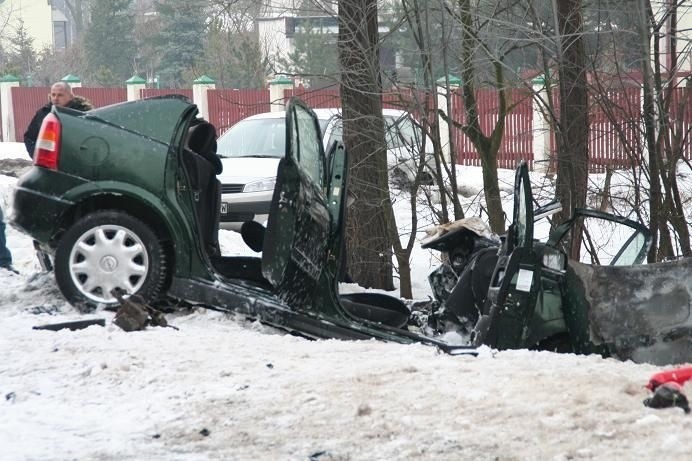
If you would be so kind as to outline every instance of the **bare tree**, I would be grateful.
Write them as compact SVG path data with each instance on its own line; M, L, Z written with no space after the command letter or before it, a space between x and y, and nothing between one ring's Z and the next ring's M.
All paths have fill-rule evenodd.
M491 229L498 234L503 233L505 229L504 216L497 175L497 158L504 135L505 121L510 109L507 103L507 90L504 74L505 69L502 60L502 56L491 52L479 41L477 28L474 24L474 19L472 13L472 5L470 0L458 0L459 13L458 17L461 28L461 66L463 97L466 119L462 129L476 148L481 161L486 205ZM494 73L494 85L496 89L499 109L497 120L490 134L486 135L481 129L475 91L476 74L474 60L474 53L477 48L483 49L492 66Z
M583 42L582 9L581 0L553 0L557 28L560 38L557 52L560 99L559 129L556 134L558 146L557 163L557 195L562 205L563 209L557 223L572 216L574 209L585 206L588 175L588 140L589 126L588 117L587 72L585 51ZM567 249L574 258L578 258L581 242L582 228L574 227L573 248Z
M447 114L451 113L451 103L448 97L446 107L439 108L436 96L438 88L435 72L436 68L436 56L435 49L440 47L440 38L444 47L448 46L451 27L445 25L446 14L441 3L421 2L417 0L403 0L401 4L403 16L401 21L409 26L422 73L422 82L416 82L414 88L434 97L414 97L415 104L406 103L408 110L418 112L421 117L421 129L430 136L433 146L436 168L435 177L440 195L440 206L436 213L440 223L450 222L448 205L450 201L454 210L454 219L462 219L464 215L457 193L456 171L453 158L447 159L442 153L442 138L438 121L438 113L443 109L443 113ZM438 21L442 29L440 37L434 37L431 32L431 24ZM448 51L443 50L441 60L447 59ZM400 89L406 88L394 81L395 86ZM437 5L436 12L431 11L431 5ZM420 164L424 164L424 159L421 155ZM447 66L444 78L448 78ZM416 195L417 190L413 190L411 194ZM448 89L450 85L445 81L445 85ZM451 141L451 133L447 133ZM424 156L424 148L420 153ZM447 177L449 182L449 187L447 187Z
M669 224L676 230L679 237L678 241L684 256L691 256L689 228L685 218L677 186L675 170L682 153L681 141L689 138L689 133L681 133L681 126L672 126L668 123L673 89L677 72L675 40L669 38L669 49L673 49L672 68L666 70L668 82L664 82L661 67L661 42L666 38L661 30L671 16L675 15L678 6L678 2L672 2L658 21L655 17L650 0L639 0L637 4L640 38L643 102L643 123L648 155L650 207L650 228L653 234L654 240L647 259L651 262L674 257L672 238L670 234ZM651 66L649 43L653 43L654 68Z
M262 4L249 0L209 0L212 16L207 22L207 34L203 61L200 65L202 72L214 76L219 87L246 88L259 88L264 86L269 70L268 59L261 46L254 31L255 19L259 14L262 8Z
M348 270L353 279L362 286L393 290L392 265L392 245L390 231L393 214L389 197L384 122L382 117L381 84L378 61L378 21L376 0L340 0L339 5L339 32L338 47L342 73L341 78L341 91L343 122L343 138L349 152L350 172L349 190L355 200L349 210L347 225Z

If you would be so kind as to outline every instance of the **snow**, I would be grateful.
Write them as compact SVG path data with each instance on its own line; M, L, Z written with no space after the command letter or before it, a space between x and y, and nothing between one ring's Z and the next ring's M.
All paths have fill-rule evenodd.
M106 326L73 331L33 330L33 326L85 318L64 301L51 274L41 273L29 238L8 227L8 242L20 275L0 270L0 442L2 460L330 460L584 460L688 458L692 419L677 408L654 410L641 404L649 393L643 386L660 367L588 356L519 350L499 352L483 347L477 357L444 355L433 347L368 341L304 340L233 315L198 309L167 315L169 322L180 329L154 327L128 334L111 323L113 313L97 312L87 318L106 318ZM428 271L436 264L429 252L416 248L413 262L414 294L425 297ZM15 178L0 175L0 205L7 211ZM222 231L224 251L237 251L235 234ZM11 156L8 149L0 147L0 158ZM478 171L468 168L463 175L478 175ZM513 172L502 172L510 180Z

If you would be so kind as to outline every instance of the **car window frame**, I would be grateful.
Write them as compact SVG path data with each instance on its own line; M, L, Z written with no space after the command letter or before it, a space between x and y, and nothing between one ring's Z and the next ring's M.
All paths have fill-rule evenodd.
M303 104L297 102L291 106L291 111L287 116L291 118L291 123L286 123L286 137L287 141L286 150L286 155L294 159L297 165L314 181L314 185L323 192L326 184L326 174L327 166L325 160L326 155L324 150L322 130L316 117L313 112L308 107ZM314 133L320 136L315 139L314 147L317 159L320 162L315 162L315 156L303 155L303 142L307 146L307 137L310 133ZM302 120L298 120L298 111L304 111L307 117ZM295 136L290 132L295 131ZM323 193L324 197L326 201L326 194Z
M561 224L552 231L546 244L552 248L559 249L563 239L581 217L591 217L601 219L632 228L635 231L616 252L609 265L615 265L618 260L623 254L628 244L639 234L643 235L645 239L645 243L635 257L631 263L625 265L634 265L642 263L647 255L652 243L652 238L651 231L642 224L632 220L597 210L582 208L576 208L571 218Z

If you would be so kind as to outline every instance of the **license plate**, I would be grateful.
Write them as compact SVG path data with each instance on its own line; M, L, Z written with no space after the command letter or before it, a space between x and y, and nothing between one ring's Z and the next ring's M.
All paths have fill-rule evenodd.
M221 203L221 208L220 213L223 214L227 214L228 212L228 203L224 202Z

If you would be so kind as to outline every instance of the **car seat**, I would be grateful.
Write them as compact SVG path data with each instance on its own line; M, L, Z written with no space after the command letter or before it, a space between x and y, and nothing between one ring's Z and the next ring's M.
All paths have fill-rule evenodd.
M201 235L205 246L211 255L216 255L220 253L218 242L218 226L220 217L221 183L216 177L222 170L222 164L216 153L216 130L211 123L204 121L197 121L189 128L185 143L183 158L189 176L194 200L196 205L195 210L199 223Z
M187 138L185 142L186 148L200 155L210 163L214 168L216 175L221 174L223 170L223 166L220 159L217 154L217 136L215 128L211 123L197 119L188 130Z

